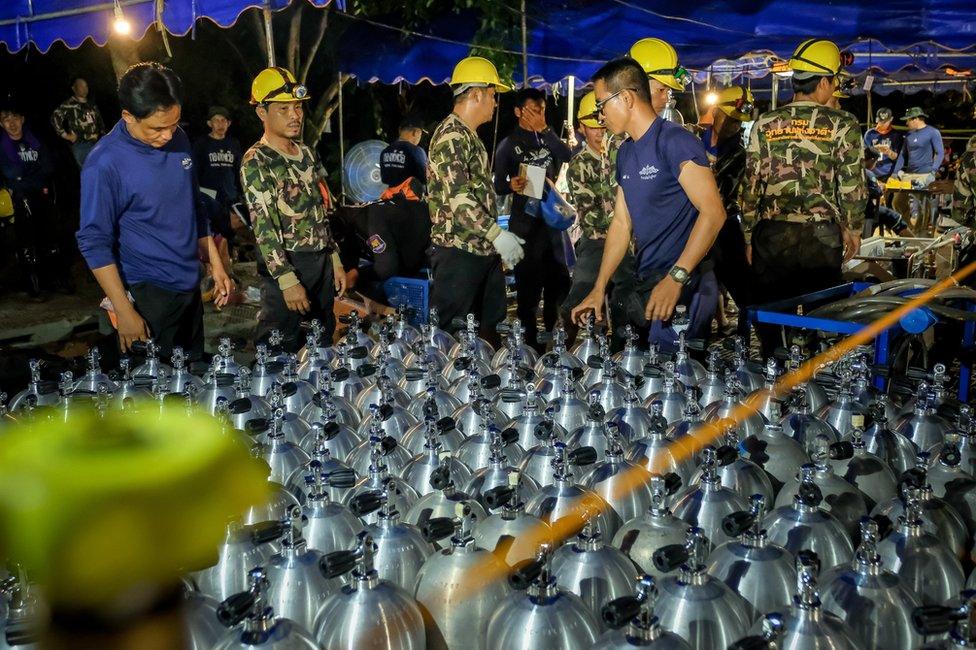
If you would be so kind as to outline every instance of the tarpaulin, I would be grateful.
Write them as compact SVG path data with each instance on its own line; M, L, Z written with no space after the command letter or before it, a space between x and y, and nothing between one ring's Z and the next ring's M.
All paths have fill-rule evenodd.
M802 39L813 36L829 38L856 53L853 72L938 71L950 66L969 67L976 65L976 3L971 0L887 0L881 3L858 0L713 0L675 3L671 0L527 0L528 82L540 86L573 76L586 80L606 60L626 53L630 45L642 37L655 36L670 42L677 48L682 65L695 71L696 80L703 81L709 72L760 78L768 75L771 57L786 58ZM455 61L467 55L480 18L476 12L447 13L428 24L408 30L382 20L346 16L352 24L343 37L343 68L363 81L416 82L425 79L440 83L449 79ZM514 28L493 55L521 56L521 31ZM521 83L521 64L515 67L515 81ZM513 0L500 0L516 11L519 4ZM369 49L356 45L370 42Z
M70 48L76 48L89 38L99 45L104 45L110 36L115 16L115 6L112 0L0 0L0 40L10 52L19 51L32 43L43 53L59 40ZM206 18L223 27L231 26L246 9L266 6L273 10L285 8L293 0L120 0L119 5L125 18L132 26L131 37L140 38L155 21L157 14L157 7L161 7L162 23L171 34L184 35L192 29L197 20ZM310 0L316 5L324 7L332 0Z

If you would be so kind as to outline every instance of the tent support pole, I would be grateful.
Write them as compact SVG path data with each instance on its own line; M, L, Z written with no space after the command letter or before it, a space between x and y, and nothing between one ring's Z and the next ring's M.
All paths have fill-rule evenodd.
M774 73L772 81L772 92L771 109L774 110L778 107L779 79Z
M571 141L575 141L574 123L575 83L575 77L571 74L568 78L568 92L567 97L568 101L567 112L567 119L566 123L567 127L566 135Z
M343 78L340 70L337 77L338 81L338 118L340 161L340 185L342 202L345 204L344 164L344 122L343 99Z
M276 65L272 19L272 14L269 2L266 1L262 10L268 61L268 67L275 67Z
M523 87L528 87L528 64L527 41L527 27L526 4L526 0L521 0L521 27L522 49L522 61L523 83Z
M873 117L872 99L873 93L870 89L866 92L867 98L867 116L866 121L868 125L873 124L872 115Z

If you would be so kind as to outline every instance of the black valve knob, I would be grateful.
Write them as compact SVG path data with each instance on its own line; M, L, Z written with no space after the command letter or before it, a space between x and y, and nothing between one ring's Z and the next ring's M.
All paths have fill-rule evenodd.
M449 486L451 482L450 472L448 466L441 466L432 471L429 481L430 487L436 490L441 490Z
M951 631L956 621L963 619L966 615L958 608L936 605L916 607L912 613L912 622L917 631L924 636L947 633Z
M341 367L336 369L332 371L332 382L342 382L348 380L350 375L350 372L348 368Z
M604 606L601 611L602 620L609 627L613 629L617 629L627 624L641 613L641 602L635 596L624 596L611 601Z
M592 464L597 461L597 453L594 447L590 446L585 446L572 450L567 455L567 462L574 466L584 466Z
M343 550L345 551L336 551L322 556L319 561L319 568L322 575L327 579L333 579L351 571L356 566L357 557L354 551Z
M586 364L589 368L598 369L602 368L603 364L603 358L598 355L591 355L586 359Z
M330 440L336 437L340 432L341 428L338 422L332 421L328 421L323 426L323 433L326 440Z
M804 565L813 566L819 571L821 564L820 558L816 552L808 549L797 551L796 558Z
M353 348L348 351L348 355L351 359L360 360L366 358L368 354L368 349L364 346L358 346Z
M240 398L231 401L228 405L228 412L235 415L246 413L251 409L251 400L246 397Z
M902 473L899 481L900 493L907 489L920 489L925 487L927 477L924 470L917 468L912 468Z
M730 445L722 445L716 451L716 461L719 467L723 467L727 466L735 462L739 457L738 449Z
M536 425L533 431L535 438L542 440L547 440L552 437L554 429L554 423L547 420Z
M480 379L482 388L491 390L497 388L501 385L501 379L499 375L495 374L490 374Z
M427 520L421 527L421 532L425 539L430 542L436 542L451 536L454 531L454 520L448 517L438 517Z
M669 572L679 567L686 562L687 562L690 556L689 551L683 544L673 544L659 548L653 555L653 562L656 569L663 573Z
M397 448L398 444L395 438L391 436L386 436L381 438L379 442L379 448L383 456L385 456L389 454Z
M377 491L367 491L352 498L348 505L351 512L358 517L362 517L378 510L383 503L383 495Z
M519 432L514 428L510 427L500 432L500 437L503 445L509 445L515 442L519 439Z
M677 474L672 472L664 475L664 481L665 493L669 496L674 495L682 487L682 478Z
M425 375L425 371L421 368L412 367L405 370L405 377L408 382L415 382L424 379Z
M849 459L853 456L854 450L852 442L848 441L839 441L830 445L828 454L831 460L845 460Z
M454 361L453 366L455 370L459 371L463 371L469 369L473 361L470 357L460 357Z
M730 537L737 537L747 531L755 522L756 518L751 512L745 511L736 511L724 517L722 521L722 530L724 534Z
M509 502L516 491L515 488L507 486L498 486L483 493L482 497L489 509L493 510L503 506Z
M728 650L773 650L776 646L764 637L756 635L745 637L728 646Z
M289 381L282 384L281 389L282 395L286 398L294 396L298 391L298 385L294 382Z
M380 421L387 421L394 413L394 407L390 404L383 404L378 407L377 416Z
M819 487L814 484L807 484L801 483L798 489L798 494L801 502L805 505L811 507L816 507L820 505L823 500L823 494Z
M436 427L439 432L443 434L448 432L456 428L456 422L452 417L446 416L436 421Z
M230 628L236 626L247 617L254 605L257 598L256 594L250 591L235 594L229 597L220 603L217 609L216 613L218 621L226 627Z
M278 539L287 532L289 525L278 521L267 521L254 524L250 527L251 540L254 545L259 545L273 541Z
M593 421L602 422L606 417L606 413L604 408L599 404L593 404L589 406L588 413L588 418Z
M355 471L347 467L342 469L338 469L328 473L327 477L328 485L333 488L346 489L351 488L355 483L357 479Z
M540 560L529 560L517 565L509 578L510 585L517 590L525 590L540 576L544 567L544 562Z

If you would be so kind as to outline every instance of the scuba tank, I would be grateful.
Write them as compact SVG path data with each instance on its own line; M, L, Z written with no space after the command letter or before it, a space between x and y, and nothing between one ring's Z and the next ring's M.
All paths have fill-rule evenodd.
M659 596L656 581L651 575L639 574L636 578L637 586L636 595L617 598L602 608L602 623L611 629L600 637L593 650L623 650L634 647L640 647L652 650L691 650L691 646L683 639L674 633L664 630L659 619L654 612L654 606Z
M201 592L218 600L223 600L247 588L250 583L248 579L248 571L256 566L263 566L275 551L271 543L279 539L287 527L279 521L267 521L252 525L245 525L235 522L229 523L224 541L218 550L218 561L214 566L195 574L195 580Z
M587 404L577 396L577 389L574 383L569 378L571 372L569 368L561 368L562 384L559 395L555 397L548 403L548 407L552 409L554 422L560 426L566 431L574 431L586 423L586 416L589 408Z
M351 506L353 499L365 493L372 492L386 494L395 510L406 512L419 498L415 490L401 479L390 474L378 450L372 457L368 473L343 495L342 502ZM358 514L368 524L378 522L378 515Z
M276 616L274 609L268 602L269 583L265 569L256 566L248 574L249 585L247 590L233 595L221 602L217 609L217 619L228 628L235 628L241 624L241 629L234 629L212 648L214 650L231 650L239 648L262 648L277 650L316 650L319 646L303 626L287 618Z
M813 466L807 464L801 469L799 486L790 504L777 507L764 518L763 525L767 532L767 540L771 543L781 546L796 556L806 549L816 553L826 569L848 562L853 556L854 550L846 529L836 517L821 507L823 496L821 490L813 481Z
M383 463L392 474L399 475L411 461L413 456L399 445L395 437L384 434L378 422L374 420L371 424L367 439L362 441L357 447L350 452L346 458L347 463L360 475L366 475L375 455L383 458Z
M452 452L457 450L466 439L465 435L457 429L455 420L450 416L462 406L455 398L433 386L428 386L426 393L415 398L409 410L413 415L421 420L418 424L408 430L399 440L401 445L413 454L422 453L427 437L427 430L426 419L433 419L436 423L441 445L445 449Z
M314 627L316 639L322 648L364 648L390 650L414 650L425 646L426 640L423 616L417 603L404 588L382 578L374 567L375 542L369 531L358 535L358 544L354 549L334 552L324 556L319 564L322 574L328 578L337 578L352 570L352 577L348 585L325 600L317 613Z
M879 457L867 451L863 438L864 416L856 413L852 418L851 438L853 450L853 455L845 460L831 461L835 474L842 477L861 491L867 499L869 509L880 503L886 502L897 494L897 478L887 464Z
M235 398L228 403L227 408L233 427L238 430L245 431L248 422L255 419L266 419L270 417L271 413L270 405L266 399L251 394L250 385L250 370L242 367L234 382Z
M499 510L482 521L475 522L472 534L476 546L504 555L500 559L510 566L533 559L540 544L553 544L552 532L549 526L539 518L525 513L525 506L520 493L521 473L514 471L509 474L508 485L495 487L485 492L482 497L489 510Z
M457 331L457 343L448 353L448 358L456 358L463 356L462 352L473 352L472 356L488 366L495 353L493 347L486 341L478 336L479 323L475 319L474 314L468 314L465 318L465 328Z
M461 504L467 506L474 517L479 521L486 519L488 515L477 500L457 488L449 467L443 464L432 472L430 478L430 485L433 490L419 499L409 510L404 517L405 521L419 527L423 526L429 519L441 517L449 517L456 513L456 505Z
M793 555L782 547L769 542L767 532L761 527L766 508L766 499L761 495L754 495L750 501L750 510L733 513L723 519L723 532L734 539L719 546L712 551L708 560L708 573L722 581L751 604L756 612L780 611L789 605L796 578Z
M540 548L535 560L520 565L510 577L510 583L516 590L499 605L489 619L485 647L489 650L509 650L514 647L523 650L548 650L554 648L565 650L585 650L592 646L599 634L599 624L585 603L576 595L559 587L550 567L550 547L544 544Z
M907 507L903 516L899 517L894 530L877 544L877 552L884 566L899 576L905 585L913 591L923 605L940 605L954 596L962 589L965 579L962 566L952 550L940 538L923 529L922 512L918 489L912 488L906 490Z
M337 460L348 459L350 455L363 441L354 430L347 425L334 421L314 422L309 426L309 431L300 443L300 447L312 456L318 449L324 450Z
M701 415L705 421L728 420L734 423L738 440L743 440L749 437L761 435L767 419L748 402L742 396L741 383L734 377L730 377L727 381L726 391L721 399L711 404Z
M892 430L883 405L877 404L871 408L872 423L864 432L862 436L866 450L882 459L897 476L914 467L916 459L916 452L914 444L902 435Z
M861 541L854 558L849 564L835 567L823 575L821 594L824 610L833 613L848 624L857 640L866 648L916 648L922 640L911 624L912 612L919 604L915 595L895 574L886 570L877 552L878 526L874 520L866 517L860 523ZM870 601L871 607L865 606Z
M484 504L483 493L493 488L507 485L511 472L517 472L516 467L508 461L503 451L505 442L504 434L509 439L514 438L515 432L509 428L504 432L500 432L495 429L489 431L491 438L490 453L487 465L470 474L468 478L463 481L464 491ZM529 499L539 490L539 486L533 478L526 476L522 478L523 498Z
M635 377L640 375L646 362L647 353L639 348L636 344L639 338L633 326L628 324L623 327L623 333L618 328L617 332L625 341L623 350L614 355L613 359L619 369L626 373L631 377Z
M775 494L786 484L792 481L799 471L800 467L810 461L808 454L800 443L784 434L780 414L780 403L771 401L768 407L768 421L760 434L747 437L741 444L746 459L762 467L770 479Z
M547 368L557 368L561 366L571 368L583 369L583 362L567 349L566 344L567 336L566 331L562 324L559 322L552 332L552 347L550 351L541 355L536 363L534 368L535 374L541 378L544 375Z
M500 323L496 330L505 337L504 345L492 357L490 365L493 369L498 370L504 367L514 360L517 365L532 368L538 361L538 356L535 350L524 342L525 329L517 317L511 324Z
M696 471L692 458L681 458L680 454L676 453L666 432L667 423L662 414L662 406L660 402L653 402L650 407L651 423L644 437L632 441L629 449L624 456L627 460L641 465L652 473L663 474L674 473L679 477L683 485L688 485Z
M659 580L659 595L656 610L663 627L684 639L694 648L704 650L710 648L725 648L734 640L746 634L755 617L752 606L721 581L707 573L704 558L707 543L702 529L694 527L688 530L686 543L661 547L654 554L654 563L659 571L668 572L680 567L677 575L669 575Z
M671 424L678 422L681 418L685 410L686 404L690 401L683 387L675 374L675 366L673 362L667 362L664 366L664 372L663 387L661 391L651 395L644 403L649 407L655 401L662 402L662 416Z
M919 451L928 451L933 447L942 443L946 434L952 433L953 429L950 423L940 415L936 413L934 406L935 398L923 381L920 390L921 395L916 403L912 413L903 417L895 426L895 431L911 441Z
M774 356L767 360L764 370L764 382L763 387L749 394L745 401L761 414L766 421L771 421L774 414L771 408L773 404L780 406L780 401L776 389L776 383L782 373ZM775 412L775 421L779 421L782 408L777 408Z
M33 397L33 407L39 407L50 406L58 403L58 387L56 381L42 381L40 369L43 362L36 359L29 359L28 364L30 380L26 388L14 396L9 405L9 411L14 412L27 408L28 397Z
M666 476L651 475L651 503L647 511L623 524L613 539L613 545L625 553L642 571L651 575L657 580L665 575L659 572L653 562L653 554L657 549L667 545L683 543L690 525L676 518L666 506L667 498L680 488L680 480L674 473Z
M600 342L599 338L602 338L602 334L598 334L594 314L588 313L585 318L583 329L584 337L572 349L572 353L581 363L585 364L590 357L599 354L600 350Z
M424 424L427 438L423 451L408 462L401 472L401 478L416 491L418 495L423 496L431 492L430 479L433 472L442 465L447 465L452 476L456 476L460 482L465 483L470 479L472 473L470 469L451 455L450 451L443 448L437 424L432 418L427 418Z
M838 441L840 437L836 429L814 413L810 406L809 384L795 387L789 396L787 414L780 421L785 434L800 443L809 454L817 437L824 436L831 444Z
M650 480L653 475L641 465L625 460L621 437L615 424L609 422L606 426L606 445L604 460L594 465L581 479L581 484L599 494L614 510L622 522L632 519L645 511L651 505L652 495ZM595 615L599 614L599 610L594 610Z
M725 393L726 385L723 370L724 366L719 346L712 346L708 353L706 374L698 386L699 391L698 402L702 409L706 409L713 403L722 399Z
M928 479L934 494L945 499L960 515L971 533L976 529L976 479L961 466L961 454L959 450L959 435L953 432L947 435L939 452L930 460L928 468Z
M705 543L710 547L720 544L728 540L728 536L722 530L722 519L731 513L748 509L748 504L737 492L722 485L717 472L717 458L715 448L708 446L703 453L702 475L697 484L693 484L677 495L672 508L674 515L702 532L706 539Z
M278 409L272 415L271 420L252 420L248 425L256 439L252 451L253 455L264 460L271 469L269 480L281 484L285 484L290 476L298 469L307 465L311 457L295 443L285 439L282 429L284 422L284 410Z
M638 396L635 383L635 377L626 377L625 389L626 393L623 404L607 413L607 421L616 425L625 441L630 442L644 438L648 435L654 423L650 409L644 407L643 402Z
M602 406L596 402L595 391L591 391L588 397L589 407L584 425L571 432L566 444L572 448L584 446L594 447L600 457L604 456L608 448L607 444L609 426L606 422L606 414Z
M587 521L574 541L563 546L556 550L551 559L551 571L560 587L579 596L591 611L596 619L600 621L602 608L610 601L630 593L636 565L625 554L611 546L605 545L599 532L594 527L592 521Z
M689 345L685 335L691 325L686 306L680 304L675 306L674 314L671 321L672 327L677 332L677 349L675 353L675 373L681 383L689 387L697 386L706 374L705 368L697 361L691 358L688 351Z
M770 613L763 617L752 630L755 636L746 637L729 646L729 650L774 650L781 648L795 650L861 650L861 646L855 638L853 631L839 618L830 612L824 611L818 590L819 558L811 551L801 551L796 557L796 592L792 599L792 606L779 613Z
M535 483L540 486L552 485L554 478L554 469L551 461L556 456L555 444L564 440L557 433L558 429L556 423L545 423L537 427L534 432L539 443L530 448L520 462L518 468L522 475L532 478Z
M401 406L395 404L391 401L384 401L379 405L372 403L368 405L369 415L361 421L358 430L359 435L363 436L370 435L374 423L378 424L384 435L399 439L412 427L419 423L417 419ZM383 399L387 400L390 396L386 394Z
M480 649L485 647L485 635L489 619L495 610L512 591L507 579L508 567L490 551L477 547L471 531L476 518L467 505L457 503L454 518L430 518L422 528L425 537L431 544L450 537L449 547L430 555L418 574L414 595L424 614L428 648L465 648Z
M345 506L332 501L329 495L329 489L336 488L346 489L352 486L355 480L355 473L348 469L340 470L330 472L314 471L306 476L307 498L301 514L307 521L304 531L304 537L309 548L323 554L350 547L357 534L365 527L362 521Z
M251 394L261 397L266 396L271 387L277 383L277 378L284 372L284 366L282 362L270 359L269 351L266 344L260 343L255 346L255 362L251 374L251 381L250 388Z
M368 525L359 538L362 542L362 535L366 533L372 540L372 565L379 578L396 585L402 589L413 589L417 574L429 555L434 551L433 546L427 542L417 527L400 521L400 514L396 508L395 501L392 497L392 488L388 485L384 492L368 492L358 496L350 502L350 510L359 517L376 512L377 523Z
M733 425L730 421L722 420L714 424L725 431L725 444L716 449L717 466L716 471L721 484L737 493L743 500L747 500L753 495L758 493L763 495L771 503L775 494L772 483L767 473L759 466L741 455L738 438ZM691 479L692 485L700 481L700 470Z
M848 437L851 426L851 417L855 414L864 415L868 414L868 406L855 399L853 395L852 378L849 370L843 370L840 375L840 383L837 396L833 401L826 404L817 412L817 416L832 427L837 433L841 439Z
M518 444L526 450L536 444L535 428L540 425L549 422L553 424L553 412L546 408L544 413L538 412L541 401L536 390L535 383L526 385L524 405L508 422L505 428L512 428L519 432ZM561 439L565 439L565 432L561 430L557 433Z
M500 450L509 465L517 465L525 455L525 451L517 442L518 434L514 429L508 429L499 432L499 427L485 413L486 417L481 417L478 423L479 431L467 439L456 452L455 457L474 471L488 466L492 453L492 444L500 444ZM481 403L485 409L490 406L486 403Z
M301 417L309 423L334 421L348 426L354 429L358 427L362 419L356 407L346 398L333 391L331 370L323 369L317 379L318 391L313 395L312 400L301 413Z

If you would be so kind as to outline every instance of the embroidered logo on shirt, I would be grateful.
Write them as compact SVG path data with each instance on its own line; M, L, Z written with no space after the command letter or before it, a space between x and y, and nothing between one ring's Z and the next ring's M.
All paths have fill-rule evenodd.
M385 241L377 234L373 234L367 239L367 243L375 255L385 252L387 246Z
M188 156L183 158L181 162L182 166L185 170L189 170L192 168L193 162L191 157Z
M652 180L658 175L659 171L655 166L651 165L646 165L639 171L640 178L643 180Z

